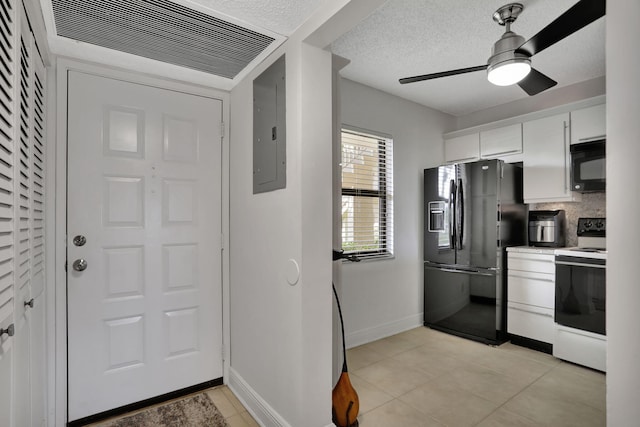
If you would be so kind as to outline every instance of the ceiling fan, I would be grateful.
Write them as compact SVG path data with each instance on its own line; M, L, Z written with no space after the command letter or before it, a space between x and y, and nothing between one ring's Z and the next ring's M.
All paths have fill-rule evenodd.
M544 28L529 40L525 42L523 37L511 31L510 26L524 9L523 5L519 3L511 3L501 7L493 15L493 20L500 25L505 26L505 32L499 40L494 44L491 55L485 65L459 69L404 78L398 81L403 84L478 71L487 70L488 80L495 85L506 86L517 83L530 97L554 86L558 83L542 73L531 67L531 57L556 43L605 15L605 8L606 0L581 0Z

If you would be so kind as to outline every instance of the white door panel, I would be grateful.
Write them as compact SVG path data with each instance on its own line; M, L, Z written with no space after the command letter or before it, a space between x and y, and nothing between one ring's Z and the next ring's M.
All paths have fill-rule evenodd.
M69 72L68 175L68 259L69 419L74 420L217 378L222 377L221 272L219 237L221 233L221 101L182 93L74 72ZM86 259L87 269L75 272L72 266L76 259ZM86 236L86 244L78 247L71 242L76 235Z

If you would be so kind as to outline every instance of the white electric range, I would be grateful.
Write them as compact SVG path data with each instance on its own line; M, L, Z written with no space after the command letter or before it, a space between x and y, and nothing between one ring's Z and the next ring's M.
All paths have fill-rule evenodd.
M556 325L556 334L552 352L555 357L586 366L602 371L606 371L606 222L606 218L580 218L577 223L578 247L555 250L556 276L556 288L554 318Z

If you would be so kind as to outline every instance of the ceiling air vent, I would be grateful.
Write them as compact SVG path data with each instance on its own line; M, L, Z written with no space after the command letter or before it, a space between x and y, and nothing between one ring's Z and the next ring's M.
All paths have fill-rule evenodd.
M52 2L58 35L79 41L104 47L229 78L233 78L273 42L273 38L166 0L53 0Z

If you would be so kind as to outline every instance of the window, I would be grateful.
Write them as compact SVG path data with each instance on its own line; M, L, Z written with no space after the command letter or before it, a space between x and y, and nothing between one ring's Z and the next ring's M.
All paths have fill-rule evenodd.
M345 253L357 255L362 258L389 257L393 255L393 205L392 196L393 192L392 177L393 165L392 161L393 143L390 137L363 131L343 128L341 141L342 193L342 248Z

